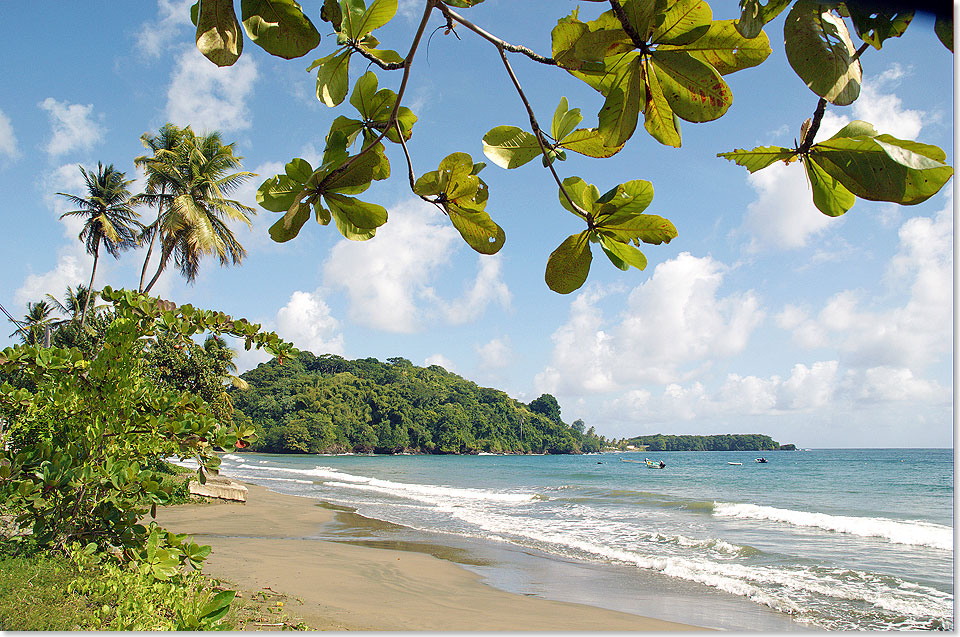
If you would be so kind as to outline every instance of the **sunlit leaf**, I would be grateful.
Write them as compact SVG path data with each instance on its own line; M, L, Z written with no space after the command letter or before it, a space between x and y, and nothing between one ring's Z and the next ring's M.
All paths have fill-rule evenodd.
M767 167L777 161L786 161L796 155L796 151L792 149L781 147L772 146L770 147L760 147L750 150L739 149L730 152L720 153L717 156L733 161L739 165L745 167L752 173Z
M684 45L695 41L706 32L712 19L712 12L708 4L703 0L674 0L662 15L651 34L651 41L658 44Z
M656 73L645 60L643 69L646 86L646 97L644 107L644 126L648 133L660 143L668 146L680 148L682 141L678 119L665 98Z
M611 157L620 151L624 145L616 146L608 146L604 144L604 140L598 129L592 128L590 129L578 129L570 133L561 140L559 144L562 148L590 157L597 158L606 158Z
M348 50L319 59L312 64L306 69L309 71L319 67L317 78L316 92L318 100L331 107L339 105L346 97L349 87L349 67L350 51Z
M541 148L535 136L519 127L511 126L499 126L487 132L483 138L483 153L492 161L503 168L512 169L527 163L541 154Z
M704 35L693 42L679 47L668 45L658 45L658 52L679 48L696 58L712 66L722 75L726 75L741 70L759 65L770 55L771 50L767 36L762 31L752 39L745 38L738 33L733 20L713 21Z
M370 230L381 226L387 222L387 211L384 207L335 193L324 193L324 201L332 214L341 216L357 228L361 230Z
M715 120L723 115L732 103L733 97L728 86L713 67L682 51L658 51L651 55L651 65L656 74L666 100L675 114L682 119L693 122L703 122Z
M588 238L589 231L584 231L578 234L571 235L552 252L546 265L545 280L550 289L561 294L568 294L580 288L587 279L592 259Z
M609 90L603 106L599 114L599 125L598 129L606 145L614 147L623 145L632 135L636 127L641 105L643 101L643 85L640 69L640 59L636 58L630 65L622 69L617 81Z
M830 175L820 166L809 158L804 158L804 165L812 191L814 204L823 214L834 217L842 215L854 205L856 199L853 193L846 189L840 182Z
M309 19L304 15L299 6L294 0L241 0L241 15L244 29L252 41L273 55L288 59L300 57L316 47L320 41L320 34Z
M281 219L276 222L270 227L269 232L272 239L277 242L285 242L290 240L297 236L302 227L310 217L310 206L302 202L295 202Z
M879 50L885 40L895 37L900 37L906 30L913 18L915 11L879 11L874 7L868 8L860 6L856 3L848 3L847 8L858 36L863 41L868 43Z
M243 40L241 28L234 12L233 0L200 0L199 11L197 19L196 44L201 53L216 65L221 67L233 65L241 55Z
M823 6L811 0L800 0L793 7L787 16L784 27L785 49L791 67L813 92L835 105L847 105L856 100L860 92L862 73L860 62L854 58L855 48L843 20L829 11L829 5Z
M624 243L601 233L600 238L602 248L613 263L622 270L626 270L628 265L644 271L647 264L647 260L644 254L637 248L627 243Z

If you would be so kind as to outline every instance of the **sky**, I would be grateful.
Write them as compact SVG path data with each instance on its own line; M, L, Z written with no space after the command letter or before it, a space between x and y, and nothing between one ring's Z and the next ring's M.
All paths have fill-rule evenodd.
M311 220L290 243L275 244L266 232L279 215L260 209L251 228L234 228L247 253L242 266L225 268L207 259L192 286L172 270L163 274L153 292L161 297L254 320L305 350L353 358L402 356L421 366L435 364L528 403L543 393L556 395L567 423L580 418L602 435L762 433L801 447L953 447L954 181L925 203L911 207L859 200L845 216L833 220L816 211L801 168L778 163L754 175L715 154L763 145L792 146L818 99L791 70L783 53L783 15L766 28L774 52L763 65L727 76L735 102L723 118L703 125L682 122L683 148L662 147L641 129L612 160L591 160L571 154L557 169L606 190L631 178L652 181L656 194L647 212L670 218L680 233L669 245L644 246L648 268L621 273L597 252L586 285L570 295L555 294L543 282L548 254L583 223L560 207L556 183L537 160L510 172L490 163L481 175L490 187L489 213L506 231L507 243L496 256L480 256L466 245L444 215L411 194L400 148L388 147L394 178L376 184L361 197L387 207L390 220L370 242L353 242ZM84 194L80 167L111 163L144 189L134 158L147 153L139 138L169 122L203 131L219 130L256 175L236 196L256 208L255 189L295 156L317 165L332 119L354 113L348 103L332 110L316 100L311 62L334 51L335 39L315 0L301 2L323 37L318 49L292 62L272 57L249 41L236 65L220 70L197 53L187 0L145 0L121 4L5 2L1 13L11 28L0 45L5 90L0 94L0 304L20 318L27 304L89 280L92 261L77 238L80 222L58 217L71 206L55 192ZM417 54L404 103L419 117L409 146L416 175L435 170L442 157L461 150L484 162L481 139L488 129L505 124L529 127L527 116L494 48L464 28L446 35L437 16ZM954 114L953 56L934 36L932 19L919 15L903 37L863 54L864 80L860 98L849 107L828 107L818 139L827 138L852 119L868 120L881 132L940 146L953 166ZM552 26L579 5L567 0L490 0L460 13L496 36L549 56ZM513 55L510 60L542 126L547 127L562 96L581 109L585 126L595 126L603 98L565 72ZM95 287L137 288L145 249L100 259ZM396 19L377 33L383 47L406 53L420 17L422 2L402 0ZM241 371L267 360L263 353L237 348ZM734 18L735 2L713 2L714 19ZM398 89L400 74L378 71L380 86ZM590 19L606 6L584 1L580 17ZM9 323L0 334L0 348L18 342ZM369 69L355 57L350 80ZM145 223L156 213L143 207Z

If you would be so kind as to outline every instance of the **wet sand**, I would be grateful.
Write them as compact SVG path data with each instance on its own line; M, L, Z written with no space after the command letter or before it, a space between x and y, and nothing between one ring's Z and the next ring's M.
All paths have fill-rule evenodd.
M693 626L581 605L504 592L483 583L480 576L450 562L424 553L319 540L315 537L337 514L309 499L272 492L260 486L248 484L247 503L211 502L158 509L157 522L175 532L192 534L198 542L214 547L203 572L233 583L247 591L269 589L296 598L300 603L289 609L311 628L324 630L423 631L654 631L701 630Z

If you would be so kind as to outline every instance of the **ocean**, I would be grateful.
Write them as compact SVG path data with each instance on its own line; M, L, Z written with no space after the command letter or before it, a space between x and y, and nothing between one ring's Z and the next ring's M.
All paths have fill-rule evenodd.
M226 454L220 473L285 493L310 497L369 521L330 529L322 538L387 546L403 543L444 555L469 555L460 561L495 586L520 593L582 603L723 630L831 630L954 629L954 455L952 449L829 449L788 452L657 452L566 456L361 456ZM648 469L643 458L665 462L665 469Z

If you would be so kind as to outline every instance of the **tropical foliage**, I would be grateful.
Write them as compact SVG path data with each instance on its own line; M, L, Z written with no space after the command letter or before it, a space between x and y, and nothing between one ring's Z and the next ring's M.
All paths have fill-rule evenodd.
M594 243L618 269L645 268L648 261L639 244L666 244L679 234L668 218L645 212L653 201L653 185L642 179L597 187L576 176L561 177L556 168L572 152L600 160L615 156L635 134L642 114L644 131L663 146L681 147L681 122L705 123L722 117L734 100L724 76L760 65L771 53L770 40L762 28L790 6L782 31L786 55L793 70L819 100L811 118L801 126L800 144L733 151L719 155L755 171L778 161L802 163L810 183L815 205L826 215L838 216L850 209L857 197L912 206L940 191L954 173L941 149L877 132L870 123L855 121L826 141L814 143L827 104L847 106L858 98L863 77L860 56L903 34L914 18L912 3L826 2L802 0L740 0L741 17L717 21L705 0L608 0L609 8L581 17L581 6L559 19L550 34L550 57L502 40L453 9L470 9L484 0L424 0L422 16L405 56L381 46L374 32L394 20L399 0L314 0L307 9L292 0L241 0L239 20L232 0L199 0L190 9L199 51L218 66L232 65L241 56L245 37L271 54L287 59L303 57L321 45L321 33L308 16L317 16L335 32L332 49L308 64L307 72L316 72L316 98L328 107L339 107L347 97L360 116L337 116L329 128L322 163L316 168L298 157L288 162L283 173L268 178L257 191L260 206L283 215L270 229L272 239L282 242L295 238L312 215L322 226L333 222L347 239L370 240L388 219L384 206L354 197L392 174L384 140L401 146L412 191L446 215L468 245L481 254L495 254L507 238L488 210L489 188L479 174L486 165L463 152L453 152L418 179L407 143L412 140L417 116L403 103L414 60L432 14L442 15L448 35L461 27L490 43L503 63L506 76L526 108L530 128L500 124L481 136L485 155L501 168L516 169L539 157L556 182L560 206L580 218L586 229L563 240L547 259L545 281L552 290L565 294L582 287L589 274ZM544 65L559 68L599 93L603 100L594 126L580 127L584 115L562 98L546 132L514 72L507 54L518 54ZM952 51L952 15L946 10L935 23L936 36ZM376 71L401 73L397 91L381 87ZM350 86L350 61L360 55L369 69Z
M101 296L113 305L112 318L95 350L27 345L4 349L0 356L0 499L19 527L31 530L30 541L63 551L77 542L89 553L107 553L137 563L159 579L171 578L183 565L198 567L210 550L141 520L170 499L172 487L163 480L162 460L169 457L196 460L201 482L220 465L217 451L251 444L253 428L237 428L201 395L208 389L216 400L222 397L200 373L188 383L184 374L166 370L165 345L186 347L193 335L207 331L244 338L248 347L265 348L281 360L295 351L274 334L261 332L258 325L220 314L107 287Z
M304 350L292 361L265 363L241 375L250 388L230 390L238 424L255 428L258 437L251 450L281 453L335 453L339 452L378 453L577 453L599 450L603 442L591 429L585 433L583 421L568 426L560 419L560 408L554 396L544 395L527 405L496 389L481 387L434 364L423 369L402 358L348 360L330 353L318 357Z
M781 449L781 445L770 437L762 434L726 434L702 436L696 435L670 435L656 434L633 437L628 440L628 444L643 445L650 451L742 451L777 450Z

